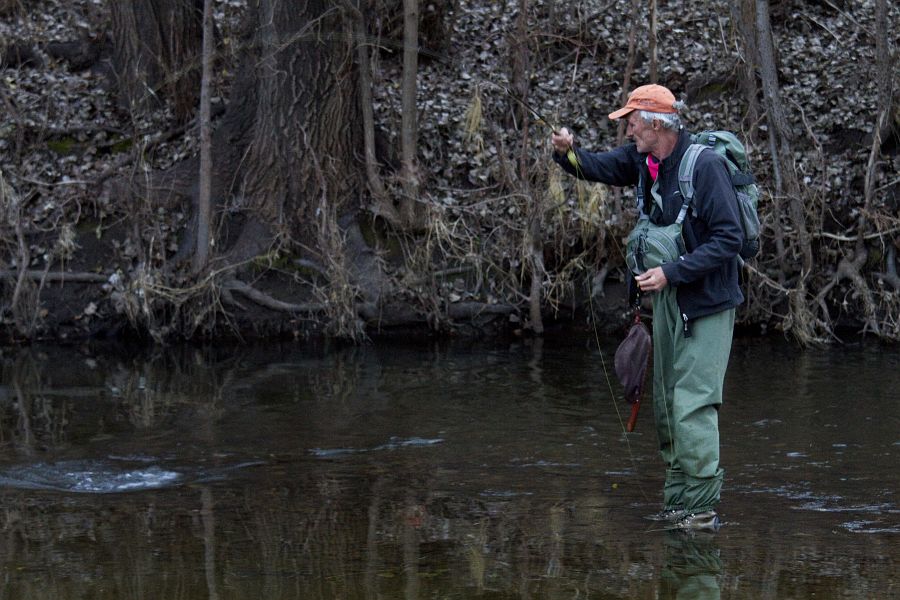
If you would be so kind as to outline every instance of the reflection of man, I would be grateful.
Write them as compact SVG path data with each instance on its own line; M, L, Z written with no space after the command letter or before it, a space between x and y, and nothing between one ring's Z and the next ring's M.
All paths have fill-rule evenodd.
M670 598L692 600L720 600L720 580L722 569L722 562L713 536L707 533L701 533L693 535L676 534L668 533L665 542L666 546L665 559L661 574L661 598Z
M694 199L682 229L686 252L674 261L647 270L634 278L640 291L653 294L654 410L661 453L667 467L662 510L649 518L671 522L672 527L689 530L718 528L719 522L715 509L719 501L723 472L719 467L718 412L731 345L736 306L744 300L739 287L737 255L744 238L735 195L726 165L714 152L705 150L699 154L694 171ZM630 144L605 152L592 153L575 147L573 135L564 128L553 134L554 160L572 175L616 186L639 185L643 190L643 210L655 226L673 224L683 204L678 179L679 165L692 140L682 127L679 112L682 106L667 88L655 84L635 88L624 107L608 115L612 119L626 118ZM578 164L570 163L565 154L574 149Z

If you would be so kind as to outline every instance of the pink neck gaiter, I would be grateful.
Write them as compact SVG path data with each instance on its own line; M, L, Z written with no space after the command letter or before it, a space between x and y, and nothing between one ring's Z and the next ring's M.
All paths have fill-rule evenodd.
M647 164L652 180L656 181L658 174L660 162L651 154L647 154Z

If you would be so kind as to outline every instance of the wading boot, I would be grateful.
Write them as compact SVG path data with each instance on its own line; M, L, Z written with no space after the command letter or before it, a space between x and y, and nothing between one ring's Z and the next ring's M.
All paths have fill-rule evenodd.
M668 529L686 531L710 531L715 532L720 528L721 522L715 510L710 510L698 513L684 513L682 517L672 523Z
M652 514L644 516L644 519L652 521L660 522L675 523L686 514L684 510L680 508L670 508L668 509L664 509Z

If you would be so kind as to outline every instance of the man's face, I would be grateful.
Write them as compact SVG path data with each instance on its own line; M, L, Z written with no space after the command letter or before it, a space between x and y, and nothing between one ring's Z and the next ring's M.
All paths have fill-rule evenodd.
M638 111L632 111L626 118L626 135L631 138L635 142L638 152L643 153L648 153L653 151L657 144L659 137L657 132L653 127L653 123L648 124L639 116Z

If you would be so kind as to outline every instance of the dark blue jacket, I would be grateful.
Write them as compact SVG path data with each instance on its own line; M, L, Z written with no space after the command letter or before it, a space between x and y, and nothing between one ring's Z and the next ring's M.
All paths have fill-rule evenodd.
M690 214L684 224L683 235L687 253L677 261L662 266L669 285L677 286L678 304L687 328L689 320L732 308L742 303L744 298L739 286L737 254L742 245L743 233L736 197L725 161L712 151L703 151L696 162L694 178L695 193ZM581 166L577 171L564 156L554 153L554 160L571 174L584 179L618 186L637 185L640 180L644 187L644 209L655 224L664 225L673 223L683 202L678 183L678 166L691 141L688 132L681 130L674 152L660 164L658 178L664 209L659 209L650 192L652 182L646 163L646 154L639 153L633 143L605 152L594 153L578 148L574 149Z

